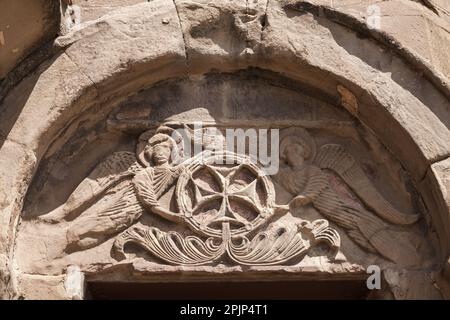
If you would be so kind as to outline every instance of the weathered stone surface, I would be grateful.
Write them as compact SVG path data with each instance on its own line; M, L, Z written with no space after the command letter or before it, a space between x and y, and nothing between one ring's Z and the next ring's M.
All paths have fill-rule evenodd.
M121 7L106 8L104 2L93 2L92 19L70 27L67 34L56 39L56 47L62 51L13 88L0 107L0 228L0 292L8 285L8 297L83 299L83 272L91 279L106 277L128 281L157 279L165 274L175 278L180 272L190 279L257 277L270 274L278 277L316 275L322 279L359 277L368 265L379 265L395 299L446 297L449 230L448 159L450 152L450 126L447 69L448 55L433 44L448 41L447 23L422 5L405 3L404 10L398 9L399 1L380 2L385 29L367 32L367 6L372 1L344 1L333 7L323 1L247 1L159 0ZM226 129L280 129L280 170L265 176L263 163L254 164L244 150L262 144L247 142L244 149L220 151ZM201 148L206 163L187 155L178 162L170 158L176 150L186 150L191 144ZM190 143L182 145L174 130L184 128ZM219 137L194 126L200 119L208 128L220 131ZM418 31L420 38L402 31L403 27ZM218 158L232 160L226 165L215 162ZM194 137L206 133L200 142Z
M144 2L150 2L145 0L92 0L88 1L82 0L71 0L73 6L77 6L81 9L80 12L80 19L81 23L92 20L95 20L115 10L122 8L122 7Z
M37 0L18 0L14 1L1 1L0 7L0 81L27 56L46 42L51 41L57 36L59 29L59 1Z
M172 1L158 0L150 2L146 2L117 10L70 33L55 40L61 45L70 45L65 52L83 73L91 79L99 89L108 90L109 95L118 90L125 92L132 90L137 90L141 87L168 78L187 75L184 48L184 43L176 10Z
M450 4L448 1L444 0L430 0L428 1L427 1L435 11L436 11L442 16L447 19L450 15Z
M34 165L36 164L36 159L32 151L26 150L23 146L11 141L0 141L1 146L0 151L0 224L3 228L0 228L0 297L8 298L13 289L9 288L12 275L10 273L12 262L9 260L12 254L11 247L14 238L16 234L15 229L22 206L23 197L30 182Z
M349 27L374 38L397 51L409 62L415 65L429 77L434 84L444 87L447 97L449 89L449 61L447 52L440 50L440 46L436 47L436 39L441 39L447 41L450 29L450 24L447 17L441 18L422 4L431 2L422 0L420 4L395 0L378 2L370 0L362 1L341 1L331 3L325 0L311 0L305 1L289 0L284 2L293 3L318 13L330 20ZM370 26L375 21L376 25ZM314 5L310 8L308 4Z
M30 300L64 300L68 299L65 289L64 285L65 277L64 275L58 276L49 276L35 275L21 274L18 279L18 286L20 289L18 293L18 298Z
M0 253L9 256L9 246L13 236L12 232L14 228L15 222L21 209L22 198L17 198L17 195L24 194L31 180L32 171L36 161L34 154L30 151L25 149L22 145L7 140L3 142L0 151L0 223L3 226L0 231Z
M0 299L6 299L10 298L9 295L8 288L10 277L10 275L8 263L8 257L3 253L1 253L0 256Z
M60 128L50 127L53 121L58 121L62 127L72 115L90 106L92 100L97 94L91 80L84 74L80 72L78 68L65 53L64 53L40 66L38 70L25 79L10 92L0 107L2 114L2 121L0 125L0 136L6 137L10 140L26 146L38 154L46 150L52 138ZM80 105L79 110L73 105Z
M267 12L263 3L257 2L252 10L227 2L212 5L201 1L193 2L177 1L177 5L185 38L190 74L200 73L212 70L218 65L225 70L241 69L247 65L256 65L289 74L293 77L326 90L330 96L337 95L338 78L333 79L314 76L321 72L335 74L359 84L366 82L364 86L354 90L360 96L361 104L369 104L370 108L362 106L359 115L360 119L380 134L387 145L395 136L395 144L403 146L395 152L403 159L409 158L411 154L417 154L417 149L424 153L415 160L411 172L418 173L417 180L421 179L425 173L429 163L450 154L447 142L450 136L446 117L439 118L435 116L446 113L450 102L444 97L436 94L431 98L426 82L419 88L404 83L401 79L393 83L391 77L386 76L386 72L397 73L396 78L402 78L399 65L385 66L381 73L373 66L367 66L353 55L344 53L341 46L355 37L338 25L331 24L324 18L307 12L296 1L293 5L301 8L297 11L290 9L293 2L268 3ZM212 19L217 24L228 24L216 32L203 26ZM366 61L378 55L379 49L374 46L371 52L362 52L362 58ZM373 109L373 98L378 99L378 103L388 110L378 111ZM422 103L431 99L432 113ZM240 28L245 31L225 33L225 30ZM204 59L211 60L211 65L205 65ZM380 115L375 118L371 115L375 112ZM320 49L325 47L330 48L326 52ZM411 92L403 91L405 85ZM392 114L396 120L391 122ZM313 65L317 70L310 70ZM242 23L242 16L246 17ZM365 79L372 79L368 83ZM386 125L390 130L385 130Z
M413 91L404 90L400 85L394 82L388 73L381 72L360 58L343 49L344 43L355 36L336 24L330 25L325 18L313 14L288 2L281 5L275 2L269 2L267 13L267 25L264 29L262 39L264 46L263 58L258 62L263 66L288 74L289 76L320 87L331 95L337 95L337 85L343 84L359 98L358 118L374 130L388 147L395 152L401 160L416 175L417 181L422 178L430 163L448 155L450 150L447 142L450 138L447 117L437 117L437 113L445 113L449 104L448 100L442 99L445 106L442 111L430 111ZM379 50L374 46L371 53L367 50L366 55L378 55ZM416 160L408 164L411 155L417 155ZM329 74L337 75L334 79Z
M401 300L405 299L416 300L426 300L441 299L442 297L439 290L435 286L435 275L430 272L406 272L400 269L385 270L384 277L390 286L395 298Z
M422 182L420 186L422 195L425 199L426 203L430 206L428 209L431 215L433 226L440 237L441 259L446 259L450 253L450 182L450 158L433 164Z
M200 74L214 69L225 71L238 69L254 64L255 57L261 43L261 34L265 18L264 14L267 6L267 0L261 0L245 2L237 0L230 1L224 0L212 2L204 0L187 1L183 0L175 0L176 5L183 31L183 35L186 43L186 51L189 67L189 72L193 74Z
M129 136L118 149L127 151L110 152L92 164L83 162L91 157L82 150L72 149L70 139L61 151L55 150L36 177L36 185L30 189L26 213L19 230L16 258L22 272L58 275L69 265L76 264L87 274L107 273L129 268L139 277L158 278L162 272L175 276L181 269L195 279L213 275L247 277L271 272L280 276L306 272L316 272L326 276L352 277L358 274L369 264L378 264L384 269L395 265L410 268L424 268L424 272L430 272L436 262L426 236L416 222L418 207L412 203L405 174L394 158L367 132L360 132L352 125L355 120L343 110L293 89L297 85L272 73L252 71L233 75L209 75L201 79L187 79L162 83L128 98L114 109L109 118L109 128L137 135L135 139ZM170 133L176 128L191 125L198 119L219 130L252 126L263 128L274 126L280 129L280 171L256 183L260 185L257 199L252 191L252 180L261 175L262 167L241 165L245 172L235 163L227 169L210 161L206 166L187 156L180 164L173 164L169 157L175 149ZM66 181L50 178L59 172L79 172L79 165L92 167L91 171L69 189ZM214 207L214 203L197 207L198 197L232 198L235 192L246 198L237 203L227 198L232 205ZM43 206L38 205L41 195L58 193L55 189L67 190ZM199 143L203 149L213 150L221 142L207 137ZM244 242L248 255L228 242L230 235ZM320 251L316 246L320 239L334 250ZM228 219L228 228L220 229L222 215ZM260 253L252 252L258 243L258 234L264 240L259 246ZM328 177L322 169L328 169L335 173L335 178ZM308 244L298 245L303 237L310 239ZM359 139L372 146L364 150ZM209 247L207 238L214 239L215 246ZM32 257L26 254L31 246L35 253ZM362 164L370 173L370 179L365 176ZM309 193L303 194L303 184L308 185ZM195 184L201 191L204 195L196 195ZM234 152L225 151L225 155L234 158ZM369 204L371 211L364 209L362 202ZM70 157L65 157L65 148L70 151ZM196 178L194 183L187 179L191 175ZM309 164L302 168L302 158ZM398 244L395 248L390 245L394 240ZM236 214L226 217L233 209ZM211 214L210 210L217 210L217 215ZM237 159L246 159L243 153ZM234 174L240 177L235 183ZM329 203L339 203L332 208ZM199 246L193 251L193 243Z
M439 288L444 298L445 299L449 300L450 298L450 256L445 263L444 261L444 264L443 269L440 273L436 274L436 284Z

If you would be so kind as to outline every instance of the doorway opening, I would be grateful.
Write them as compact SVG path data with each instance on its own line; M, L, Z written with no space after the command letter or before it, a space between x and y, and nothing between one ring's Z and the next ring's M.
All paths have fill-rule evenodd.
M108 282L88 282L86 295L88 299L110 300L123 299L127 300L131 299L160 300L170 299L177 300L261 300L267 299L276 300L334 299L342 300L351 299L366 299L369 294L365 279L352 280L312 280L290 281L240 281L182 282L154 283Z

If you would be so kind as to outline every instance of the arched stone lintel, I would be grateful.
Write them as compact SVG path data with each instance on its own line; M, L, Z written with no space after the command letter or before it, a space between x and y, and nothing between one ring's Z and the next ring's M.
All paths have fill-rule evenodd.
M24 80L12 90L3 102L4 116L0 125L1 140L0 163L0 177L1 224L10 228L1 228L0 241L0 256L10 257L13 249L10 245L15 237L14 231L27 187L42 158L55 138L60 135L71 121L93 105L110 103L164 80L182 77L195 77L210 72L231 72L253 67L274 71L318 89L339 103L343 99L337 88L342 85L357 98L356 117L375 132L382 142L397 156L402 164L425 189L430 183L436 186L432 195L423 197L431 209L434 203L440 204L432 218L438 233L443 260L449 251L448 218L450 195L442 188L449 184L443 176L449 170L450 164L446 161L433 164L450 156L450 132L441 119L410 91L406 90L385 74L369 66L340 48L326 29L320 27L310 16L289 18L281 7L271 2L255 7L256 23L267 22L259 26L236 21L236 16L246 11L245 6L236 4L194 7L177 0L177 9L172 1L160 0L125 8L56 40L68 45L64 52L41 65L38 71ZM232 21L227 40L234 45L220 44L215 36L201 33L215 23ZM247 28L247 34L236 37L235 27ZM209 18L202 24L201 10Z

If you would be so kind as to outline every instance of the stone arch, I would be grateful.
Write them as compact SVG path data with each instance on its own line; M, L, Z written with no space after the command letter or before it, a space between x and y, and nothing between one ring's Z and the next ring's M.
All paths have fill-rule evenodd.
M440 267L445 266L449 251L448 192L448 175L450 147L448 83L440 73L423 63L424 77L418 75L412 60L373 40L358 40L354 34L362 31L353 25L330 27L333 15L319 6L300 7L289 3L258 1L250 8L235 1L208 5L201 3L161 1L163 0L123 8L55 40L61 50L55 56L41 64L36 72L23 80L9 92L3 101L4 117L0 123L3 178L3 191L1 224L9 228L2 228L0 252L10 271L9 292L19 295L26 283L21 277L20 265L14 264L17 232L26 193L43 160L52 156L71 138L92 109L105 119L108 113L129 97L144 89L175 80L198 81L207 74L234 74L245 71L279 75L296 85L299 91L319 96L320 100L348 112L356 122L369 129L394 156L409 174L424 203L426 215L425 225L437 234L429 239L436 250L436 262ZM367 50L351 48L350 41L364 41ZM439 277L440 268L427 271L426 277ZM394 72L405 75L406 80L390 76ZM384 67L376 66L375 61L390 61ZM407 79L420 81L416 86ZM402 289L403 284L392 284ZM53 275L55 282L60 275Z

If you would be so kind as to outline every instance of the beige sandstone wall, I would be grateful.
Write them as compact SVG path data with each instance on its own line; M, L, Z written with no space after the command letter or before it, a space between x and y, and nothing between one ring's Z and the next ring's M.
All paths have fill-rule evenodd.
M156 0L148 3L144 1L73 1L69 3L25 4L18 10L25 15L30 9L37 24L28 26L34 33L8 40L0 47L0 76L5 79L0 85L0 289L4 298L75 298L79 296L70 279L79 279L77 272L67 271L69 265L76 264L90 279L102 278L101 273L131 281L124 276L130 268L141 280L165 269L164 265L148 265L144 258L119 265L109 254L112 238L95 248L74 253L65 252L66 236L61 231L71 223L51 224L35 220L42 198L49 198L49 207L62 203L103 157L121 148L132 151L137 135L148 129L148 115L169 113L167 118L183 122L204 118L195 107L201 105L210 111L208 120L236 122L237 118L216 116L212 105L219 102L228 110L230 102L225 95L211 101L202 99L218 92L227 92L238 101L254 92L271 92L266 85L278 88L262 102L256 99L248 105L302 105L306 109L289 115L288 119L307 117L352 123L349 129L330 128L328 136L310 123L295 123L312 130L315 141L341 142L353 140L358 147L346 146L357 158L366 152L373 155L367 161L378 174L371 180L392 204L411 211L420 210L422 218L411 233L423 243L420 263L408 266L404 260L393 265L357 247L337 224L337 229L356 269L374 261L383 266L386 281L394 298L448 298L448 274L450 247L450 182L449 178L450 134L450 23L445 1L418 2L403 0L375 2L380 11L380 29L371 29L368 23L374 1L213 1ZM330 263L321 272L337 276L352 274L348 265ZM116 123L112 115L123 109L132 122L118 123L111 132L104 123ZM267 109L270 117L261 119L261 123L282 122L281 108ZM231 83L257 78L264 82L242 91ZM234 272L246 276L238 266L232 269L208 267L205 274ZM47 6L59 9L51 14L50 32L42 28ZM172 92L184 92L182 101L165 102L151 97L170 97ZM54 46L42 48L43 55L28 55L48 39L54 39ZM281 270L303 273L309 266L282 266ZM19 34L28 24L13 20L9 25ZM419 194L415 204L408 202L409 187ZM19 8L6 1L0 15ZM11 48L19 45L23 47L20 57L12 54ZM399 199L388 195L400 189L405 191ZM104 145L104 149L90 150L89 143ZM222 73L233 74L233 79L222 78ZM218 89L209 83L226 83ZM320 111L308 111L308 106L316 106ZM247 109L239 111L242 119L246 117ZM132 108L137 105L146 110L137 112ZM191 96L197 87L205 90ZM57 25L61 34L53 37ZM383 169L383 159L390 165ZM176 273L177 267L167 268Z
M4 78L28 56L45 43L53 40L59 34L60 20L59 16L60 12L59 2L53 1L24 1L1 1L0 6L0 81Z

